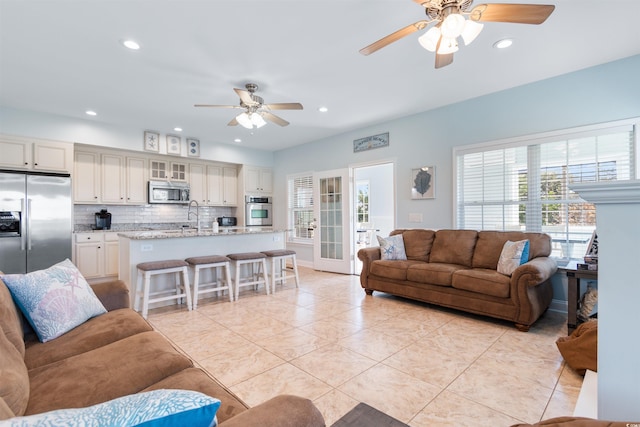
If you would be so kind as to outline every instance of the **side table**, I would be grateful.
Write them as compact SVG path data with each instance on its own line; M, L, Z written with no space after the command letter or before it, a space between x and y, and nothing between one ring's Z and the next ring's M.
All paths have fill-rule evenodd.
M558 269L564 271L568 280L568 302L567 325L568 336L578 327L577 311L581 293L581 279L588 280L598 280L598 274L597 270L577 270L575 261L566 266Z

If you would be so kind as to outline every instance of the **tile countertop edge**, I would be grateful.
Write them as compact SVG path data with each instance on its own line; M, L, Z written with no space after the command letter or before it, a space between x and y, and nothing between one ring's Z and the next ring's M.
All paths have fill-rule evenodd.
M277 229L271 228L259 229L250 227L248 228L236 228L225 230L215 233L211 230L202 230L199 232L191 230L183 231L179 230L161 231L163 230L123 232L118 232L118 236L128 238L132 240L166 239L175 238L204 237L230 236L252 234L281 233L285 233L291 231L290 229Z

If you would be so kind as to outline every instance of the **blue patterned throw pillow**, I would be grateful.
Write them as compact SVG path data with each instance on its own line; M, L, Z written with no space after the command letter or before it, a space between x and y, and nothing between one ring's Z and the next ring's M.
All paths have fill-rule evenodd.
M80 272L70 260L67 259L49 268L26 274L9 274L1 277L9 289L13 298L43 343L58 337L83 323L93 317L106 313L106 310Z
M210 427L217 426L216 413L221 404L219 400L196 391L161 389L126 396L85 408L77 408L57 410L34 415L12 418L6 421L0 421L0 425L14 426L47 427L61 426L94 427L107 426L130 427L134 426L155 427L187 426L192 427Z
M508 241L504 244L497 267L497 271L502 274L510 276L519 266L527 262L529 257L529 240L522 240L516 242Z
M377 236L378 241L380 245L381 257L382 260L407 260L403 238L402 234L398 234L396 235L384 238Z

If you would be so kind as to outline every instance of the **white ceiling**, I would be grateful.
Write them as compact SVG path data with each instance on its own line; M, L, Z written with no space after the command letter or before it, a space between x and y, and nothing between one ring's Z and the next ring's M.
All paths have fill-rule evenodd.
M69 0L0 0L0 105L107 123L113 125L172 133L175 126L183 127L182 135L199 138L202 144L217 143L234 144L234 138L242 138L241 146L277 150L569 72L640 53L640 0L524 0L520 2L556 4L556 9L547 21L539 26L517 24L487 23L473 45L460 47L451 66L434 70L434 54L423 49L416 40L425 30L413 34L367 57L357 53L361 48L409 24L424 19L424 8L410 0ZM305 110L275 112L292 124L284 128L271 124L253 131L226 125L239 110L193 108L194 103L239 104L233 87L243 88L246 82L256 82L266 103L301 102ZM491 44L504 37L513 37L514 45L508 50L495 50ZM143 47L138 51L126 50L118 41L132 37ZM91 119L83 112L93 108L99 115ZM327 106L330 112L318 113L319 106Z

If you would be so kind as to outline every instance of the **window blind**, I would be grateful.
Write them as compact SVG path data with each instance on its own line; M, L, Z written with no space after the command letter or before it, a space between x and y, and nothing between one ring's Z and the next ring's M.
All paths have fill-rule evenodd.
M303 175L291 176L287 178L288 184L288 220L289 228L294 230L290 235L290 240L312 241L312 235L308 225L313 221L313 174Z

